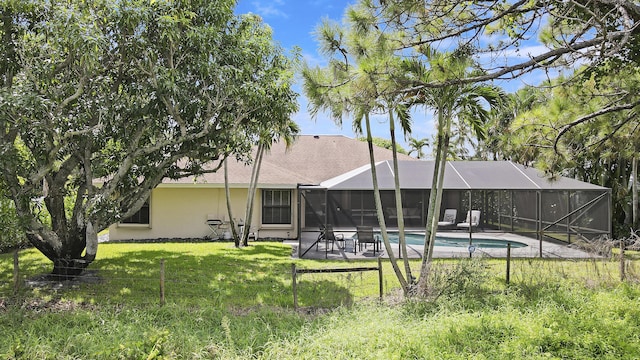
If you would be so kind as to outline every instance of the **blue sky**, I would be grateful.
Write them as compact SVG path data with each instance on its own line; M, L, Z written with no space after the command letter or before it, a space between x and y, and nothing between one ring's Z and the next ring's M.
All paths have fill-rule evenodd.
M348 5L356 1L335 0L240 0L235 12L239 14L251 12L260 15L265 23L273 29L274 40L278 42L286 49L290 49L295 46L301 47L304 59L310 64L324 64L323 57L317 53L318 46L313 33L324 17L340 22ZM308 135L341 134L351 137L358 136L352 131L350 119L343 119L343 126L338 126L326 114L319 114L314 120L307 110L307 102L302 93L300 83L294 88L299 94L300 111L293 117L302 130L302 134ZM412 137L417 138L426 138L431 139L435 126L432 115L424 110L416 110L413 115ZM385 116L373 119L372 131L374 136L388 138L388 126L384 121ZM528 83L533 85L534 79L529 77L526 79L514 81L508 84L502 83L498 84L512 91ZM521 50L519 57L539 52L539 48L532 46L529 50L526 48ZM398 141L406 150L410 149L400 135ZM431 153L431 148L424 148L427 154Z
M309 64L323 64L324 60L317 52L318 46L313 34L314 31L324 18L329 18L337 21L341 20L345 10L351 2L342 0L239 0L235 13L246 13L250 12L260 15L267 24L273 29L273 38L287 50L297 46L302 49L302 55ZM350 137L356 136L352 130L350 120L343 118L343 126L336 125L333 120L324 114L319 114L314 120L307 110L307 102L302 93L300 83L294 88L299 94L300 111L293 118L302 129L302 134L311 135L336 134L343 134ZM376 126L376 136L388 138L381 126Z

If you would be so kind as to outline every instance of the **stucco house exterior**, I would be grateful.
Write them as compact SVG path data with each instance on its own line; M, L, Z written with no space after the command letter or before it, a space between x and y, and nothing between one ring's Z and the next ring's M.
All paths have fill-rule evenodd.
M269 152L264 155L254 202L252 229L261 238L296 239L302 223L298 213L299 185L316 185L369 164L368 143L340 135L300 135L288 150L283 142L274 144ZM175 181L166 179L151 194L148 204L135 216L123 222L109 226L109 240L125 240L171 238L203 238L213 234L206 220L213 218L228 221L223 170L195 178L190 177ZM238 220L244 217L251 167L231 160L228 165L230 190L233 216ZM392 151L374 146L375 161L392 160ZM410 156L398 154L400 160L417 161Z
M379 227L374 198L368 147L366 142L339 135L301 135L288 150L283 143L276 144L264 155L254 202L251 231L262 239L299 239L302 232L317 232L325 223L346 230L362 225ZM611 234L611 189L560 176L552 179L535 169L507 161L449 161L445 170L444 187L440 218L446 209L456 209L455 224L463 222L470 209L480 213L478 229L516 233L527 236L570 243L576 238L591 239ZM224 171L176 181L166 180L152 191L148 205L131 218L110 227L109 238L115 240L178 238L187 239L225 236L224 222L229 220L224 183ZM404 225L412 231L425 231L430 190L434 171L434 161L421 161L398 153L400 186L403 200ZM397 227L397 213L395 209L394 174L391 151L374 146L374 152L384 218L388 228ZM231 160L228 165L231 200L233 217L239 222L244 216L252 167ZM207 221L217 219L223 224L222 228L212 227Z

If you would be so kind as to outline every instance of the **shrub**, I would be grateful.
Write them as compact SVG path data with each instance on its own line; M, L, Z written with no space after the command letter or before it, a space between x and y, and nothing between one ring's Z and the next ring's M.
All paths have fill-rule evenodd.
M5 198L0 196L0 229L3 229L0 232L0 253L6 252L12 249L26 246L27 243L26 238L20 226L19 220L12 202Z
M433 300L436 300L441 297L448 298L453 296L457 297L472 298L480 294L483 290L483 286L489 278L488 274L486 261L479 257L471 259L459 259L452 261L434 262L428 281L428 292L427 296Z

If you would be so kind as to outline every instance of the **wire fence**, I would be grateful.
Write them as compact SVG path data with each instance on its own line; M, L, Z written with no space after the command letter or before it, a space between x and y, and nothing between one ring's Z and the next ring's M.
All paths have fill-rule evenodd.
M40 298L44 301L58 301L62 298L73 299L78 303L90 306L97 304L109 304L117 306L161 306L165 304L180 304L190 306L231 307L238 305L246 307L263 305L302 308L328 308L349 305L368 299L382 299L399 292L399 285L388 261L379 259L377 264L369 262L358 264L350 262L337 266L335 262L328 263L300 261L274 264L266 268L245 266L231 262L218 266L214 272L193 262L168 257L157 261L132 258L126 263L101 262L99 267L86 269L72 281L61 281L46 274L51 271L50 265L27 258L22 260L16 252L12 258L6 256L0 266L0 305L15 298ZM527 289L555 281L571 281L589 286L627 282L640 282L640 259L625 256L624 252L614 256L578 260L560 259L480 259L491 276ZM469 259L437 259L433 266L445 268ZM418 276L419 262L413 262L414 272Z
M378 264L374 267L348 267L316 268L310 269L297 267L296 263L292 265L292 288L294 309L300 306L299 299L302 299L302 304L326 307L339 303L341 305L351 305L359 298L372 296L371 291L374 287L372 276L366 273L375 272L377 276L378 297L381 301L384 295L382 258L378 258Z

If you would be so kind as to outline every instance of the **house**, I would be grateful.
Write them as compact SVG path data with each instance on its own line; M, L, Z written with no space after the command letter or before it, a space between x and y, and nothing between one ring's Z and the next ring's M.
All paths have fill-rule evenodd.
M299 186L318 185L324 181L338 177L353 170L369 164L368 143L340 135L300 135L288 150L283 142L274 144L269 152L265 153L260 171L251 225L260 238L296 239L301 226L306 226L298 213ZM224 222L229 220L227 209L224 182L224 173L222 169L218 172L197 177L188 177L176 181L167 179L152 191L149 201L136 215L124 222L112 225L109 229L110 240L174 238L201 238L213 235L207 220L218 219ZM233 217L239 220L245 216L246 200L252 167L231 160L228 165ZM374 146L375 161L392 160L392 151ZM399 160L416 161L413 157L398 153ZM224 225L220 231L225 232Z
M299 239L302 232L317 232L320 226L331 223L335 228L352 229L359 225L379 226L373 194L373 187L367 143L339 135L308 136L302 135L288 151L283 143L278 143L264 156L255 198L251 228L260 238L283 239ZM590 239L611 234L611 189L565 177L549 178L537 170L507 161L449 161L445 172L443 197L439 217L449 208L457 210L456 223L464 222L468 210L477 210L481 215L478 227L486 231L512 232L532 237L570 242L578 237ZM110 226L110 240L172 238L200 238L223 235L228 216L223 170L216 173L176 181L166 180L152 191L148 205L128 221ZM421 161L398 153L400 186L402 190L404 224L411 230L424 230L434 169L434 161ZM388 228L397 227L392 151L375 146L374 152L384 218ZM229 181L233 216L238 220L244 217L251 167L238 162L229 162ZM212 226L207 220L216 220Z

